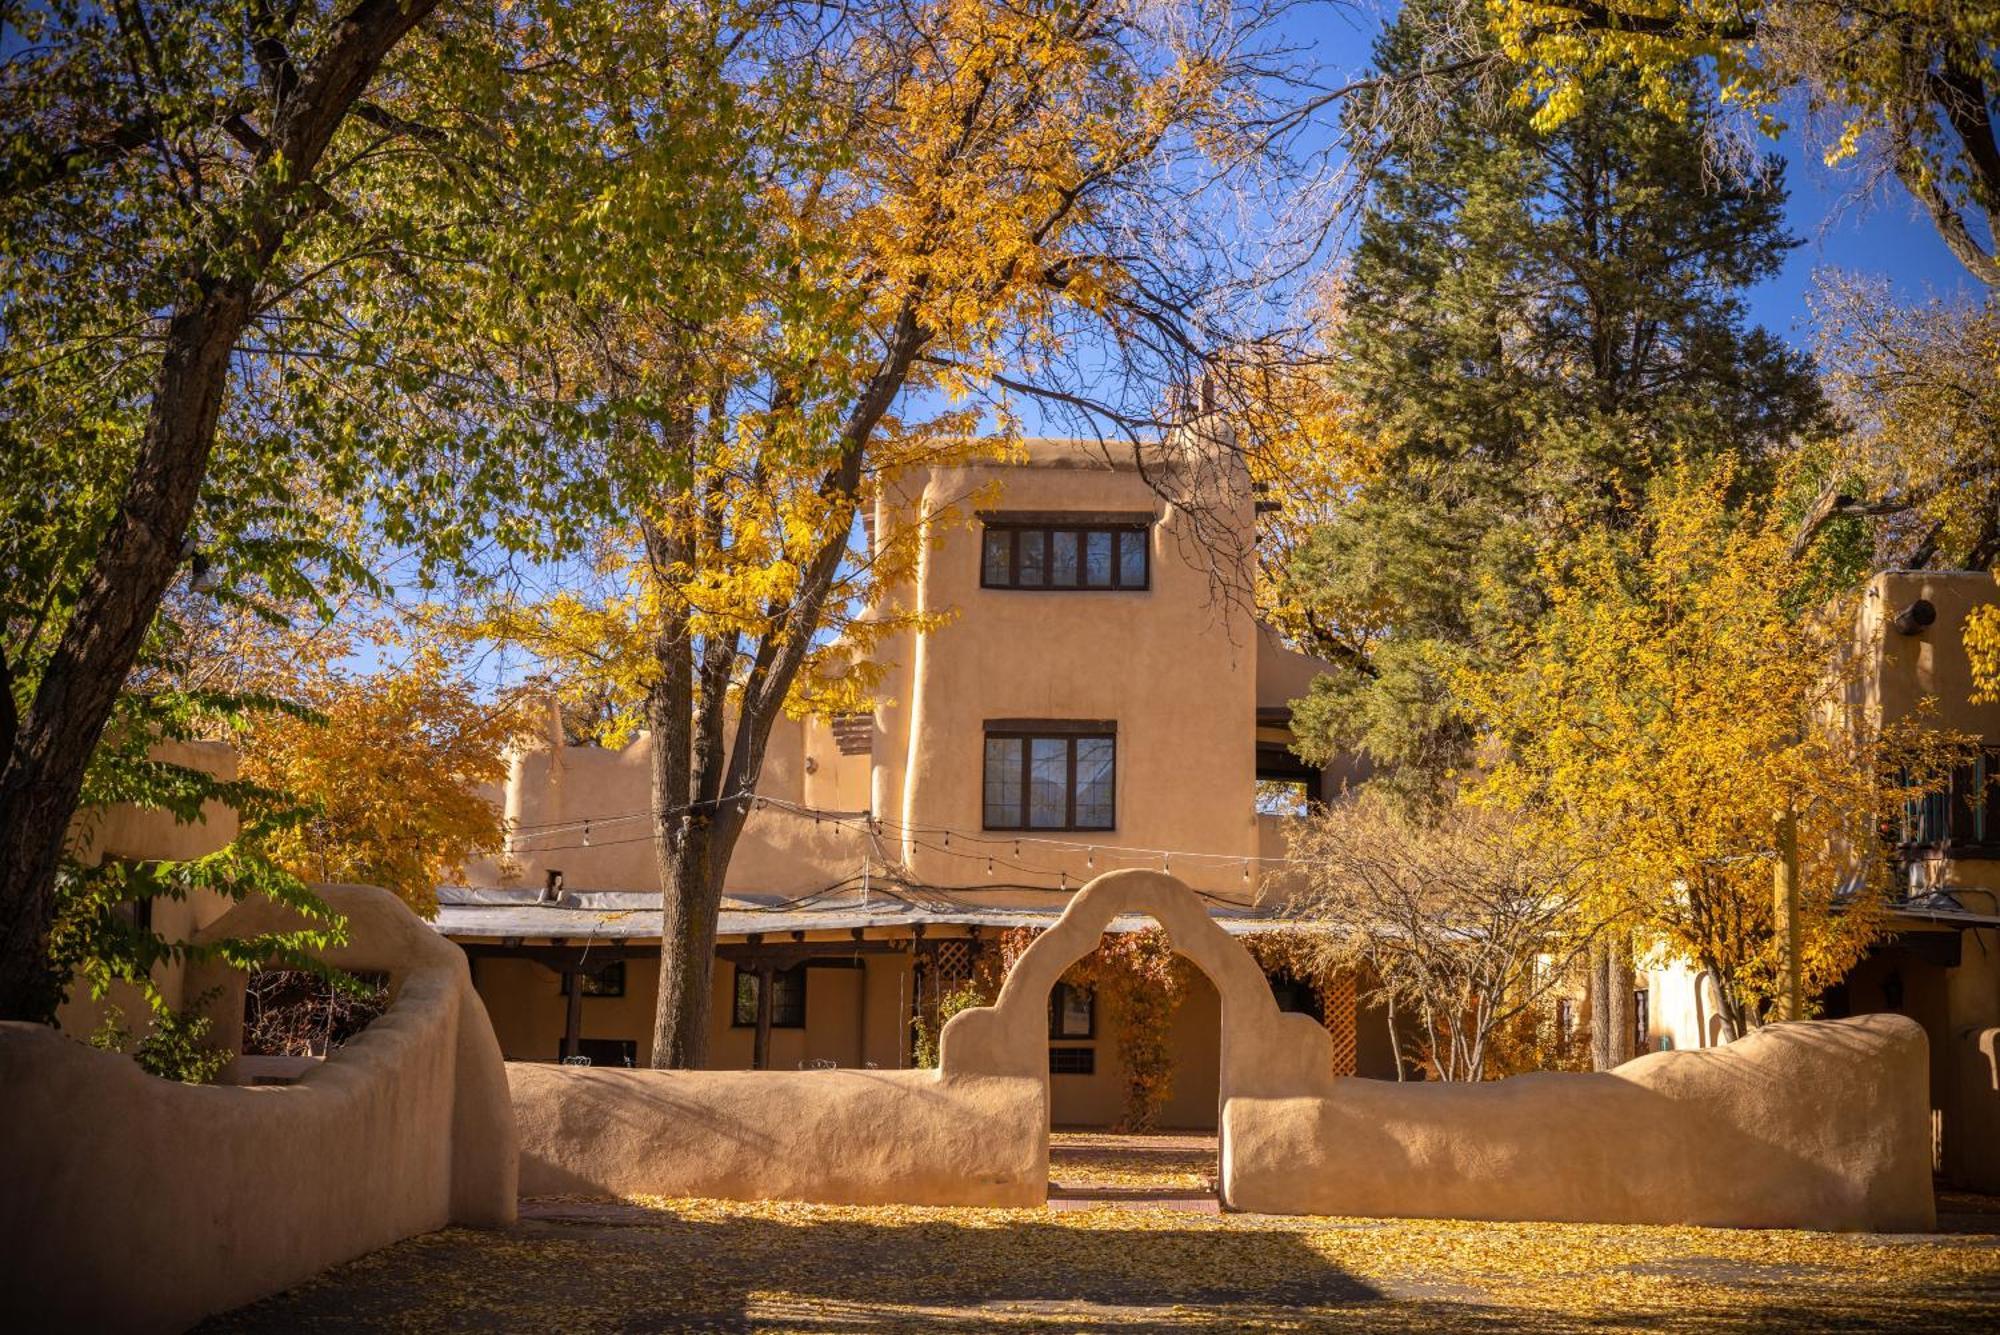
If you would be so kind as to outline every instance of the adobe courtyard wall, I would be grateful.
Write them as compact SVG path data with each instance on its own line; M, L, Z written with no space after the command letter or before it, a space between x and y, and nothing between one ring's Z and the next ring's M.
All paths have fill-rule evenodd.
M389 893L368 886L319 886L328 904L348 920L349 944L326 953L330 964L389 974L393 1001L386 1013L290 1087L194 1086L153 1077L124 1056L101 1052L41 1025L0 1023L0 1309L22 1329L180 1330L206 1315L240 1305L397 1240L446 1225L499 1226L515 1219L517 1151L502 1061L459 950L436 936ZM222 1042L240 1045L243 976L216 965L190 969L190 994L221 985ZM267 900L234 908L202 935L217 940L297 924Z
M1039 1079L946 1076L937 1070L713 1071L624 1070L510 1063L507 1069L521 1141L521 1188L524 1194L702 1196L746 1200L794 1200L841 1204L1034 1206L1045 1200L1047 1177L1046 1107Z
M1925 1232L1935 1225L1923 1030L1905 1016L1875 1015L1846 1020L1772 1025L1723 1048L1648 1054L1607 1073L1536 1073L1473 1085L1338 1080L1323 1096L1231 1098L1224 1110L1229 1205L1275 1213Z
M1542 1073L1469 1086L1334 1077L1331 1035L1309 1016L1282 1012L1251 955L1216 924L1193 889L1163 873L1127 870L1094 879L1017 961L993 1006L964 1010L944 1027L939 1071L665 1072L513 1065L508 1070L523 1147L522 1188L531 1193L710 1195L750 1199L1028 1206L1046 1199L1049 1093L1046 999L1051 987L1120 914L1149 914L1216 989L1220 1011L1221 1195L1226 1207L1260 1212L1901 1231L1933 1228L1925 1033L1912 1019L1891 1015L1770 1026L1724 1049L1651 1054L1605 1074Z

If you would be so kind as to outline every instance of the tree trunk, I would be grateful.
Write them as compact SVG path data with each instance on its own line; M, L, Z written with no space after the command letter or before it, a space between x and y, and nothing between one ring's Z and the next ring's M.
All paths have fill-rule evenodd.
M652 1065L663 1068L698 1069L706 1062L717 917L727 856L715 857L712 823L704 814L689 821L678 852L662 859L663 893L663 931Z
M182 297L168 322L144 430L120 505L0 769L0 1019L51 1021L66 980L55 977L46 954L56 909L56 878L88 765L174 574L209 463L234 349L249 321L257 289L297 221L298 197L319 184L312 179L335 131L390 49L435 6L436 0L361 0L338 28L331 44L280 101L260 179L268 176L272 159L283 163L281 174L250 187L267 192L246 218L220 208L221 226L193 271L179 275Z
M1592 945L1588 959L1588 999L1591 1015L1592 1065L1596 1071L1610 1070L1635 1056L1635 975L1629 939L1616 932L1603 934Z

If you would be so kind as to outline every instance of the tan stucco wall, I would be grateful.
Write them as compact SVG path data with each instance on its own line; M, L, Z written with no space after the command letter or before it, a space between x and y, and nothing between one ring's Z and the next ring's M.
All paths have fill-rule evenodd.
M524 751L514 756L506 789L506 814L515 828L506 876L497 858L468 865L468 883L540 885L550 869L561 869L568 888L656 890L661 884L651 837L651 736L642 734L623 749L567 746ZM738 893L805 894L861 873L870 847L864 831L855 826L820 823L775 807L751 812L728 869L727 888ZM806 796L805 723L781 717L773 726L758 794L800 804ZM826 749L814 759L816 793L823 775L831 780L834 796L849 802L863 786L854 773L855 758L840 757L824 724L815 734Z
M1927 698L1936 703L1942 724L1992 740L2000 740L2000 702L1972 704L1970 664L1962 643L1966 617L1975 607L2000 602L2000 588L1990 574L1962 572L1887 572L1873 577L1865 591L1856 624L1856 650L1869 665L1858 688L1861 703L1879 708L1882 722L1907 717ZM1936 622L1919 634L1904 636L1885 624L1919 598L1928 599L1936 610Z
M1019 1078L947 1078L939 1071L881 1070L686 1072L508 1064L522 1147L521 1187L524 1193L617 1196L652 1194L851 1203L1019 1206L1040 1204L1046 1193L1046 1124L1039 1081Z
M347 919L352 943L327 955L332 964L389 973L394 1000L386 1014L290 1087L189 1086L148 1076L127 1058L94 1050L39 1026L0 1023L0 1310L26 1329L178 1330L209 1313L240 1305L403 1237L451 1224L500 1225L514 1220L517 1158L503 1067L458 949L437 937L389 893L365 886L327 886L321 893ZM219 1012L220 1041L236 1047L241 1036L242 978L210 966L191 971L197 990L234 980ZM286 922L266 900L235 908L210 930L215 937L255 934Z
M1226 1107L1224 1136L1231 1205L1270 1212L1923 1232L1933 1227L1928 1113L1923 1096L1926 1050L1921 1028L1902 1016L1772 1025L1723 1049L1651 1054L1604 1074L1539 1073L1475 1085L1340 1080L1320 1096L1232 1099Z
M1160 863L1152 856L1120 857L1120 847L1198 850L1231 858L1186 859L1172 871L1215 893L1247 899L1242 860L1260 853L1254 816L1254 731L1258 634L1246 604L1219 596L1207 573L1188 558L1189 522L1184 514L1161 503L1136 470L1052 447L1030 464L931 469L883 498L876 526L907 524L916 512L954 508L959 522L933 525L915 585L889 594L894 605L956 615L939 631L895 638L881 653L892 666L876 716L874 810L900 824L978 832L982 825L983 722L991 717L1117 720L1116 830L1051 836L1099 848L1094 869L1083 852L1024 845L927 847L906 836L902 859L929 883L973 888L1016 880L1055 889L1066 871L1070 887L1114 866ZM969 511L989 507L1015 511L1154 512L1149 589L1130 592L1061 592L980 588L980 529ZM985 868L988 854L1021 867ZM1250 523L1247 488L1240 519Z

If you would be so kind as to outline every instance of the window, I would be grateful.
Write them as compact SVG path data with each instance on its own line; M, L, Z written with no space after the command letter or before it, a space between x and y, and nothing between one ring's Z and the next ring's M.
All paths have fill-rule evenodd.
M1049 1051L1049 1072L1053 1075L1093 1075L1095 1068L1093 1047L1052 1047Z
M1094 1039L1095 1008L1094 1003L1094 992L1089 989L1058 982L1051 990L1049 1002L1049 1037L1054 1040Z
M803 1028L805 1024L806 966L800 965L789 969L774 971L771 1010L772 1028ZM735 1027L756 1027L758 1007L758 976L755 971L738 965L735 972L734 1001L732 1022Z
M1255 784L1255 809L1258 815L1301 817L1308 814L1310 797L1308 783L1302 779L1279 779L1259 777Z
M625 995L625 965L621 960L604 965L596 971L578 973L574 976L581 979L581 995L588 997L621 997ZM565 973L563 977L562 994L568 996L570 974Z
M1300 816L1307 814L1310 804L1322 800L1322 772L1307 765L1293 754L1286 743L1260 740L1256 744L1256 809L1259 815Z
M2000 749L1986 747L1975 753L1969 761L1956 767L1945 790L1914 794L1904 802L1900 831L1894 832L1906 847L1946 847L1959 855L1990 856L2000 849L2000 821L1990 814L2000 807ZM1905 783L1912 783L1912 775L1900 776Z
M983 822L986 829L1111 830L1115 825L1115 732L1112 723L1035 723L1022 721L1018 727L987 723L983 767Z
M987 520L982 536L981 585L988 588L1129 591L1149 588L1150 515L1086 517L1055 515L1033 517L996 517Z

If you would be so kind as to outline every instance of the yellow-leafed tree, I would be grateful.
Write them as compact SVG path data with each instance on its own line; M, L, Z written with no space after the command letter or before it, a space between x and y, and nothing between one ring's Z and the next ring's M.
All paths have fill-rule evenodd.
M316 712L262 714L242 740L242 776L283 793L306 810L302 819L269 835L266 852L286 870L306 881L361 882L392 890L423 918L437 915L436 886L460 874L468 858L498 851L503 843L502 812L478 789L499 784L507 775L506 749L523 735L525 716L517 698L483 699L436 649L420 649L401 667L358 678L326 674L306 692Z
M2000 98L2000 10L1986 0L1488 0L1468 8L1464 23L1492 22L1505 53L1526 71L1515 93L1538 105L1538 124L1550 129L1583 111L1585 86L1617 69L1636 72L1651 104L1671 111L1679 104L1674 74L1697 61L1712 67L1727 101L1752 109L1773 133L1789 96L1802 92L1807 109L1831 122L1822 154L1830 165L1860 156L1880 175L1893 174L1930 216L1942 241L1981 283L2000 287L2000 256L1995 253L1993 221L2000 216L2000 147L1993 107Z
M1828 600L1790 553L1792 530L1764 504L1731 506L1732 469L1679 467L1662 477L1635 532L1596 532L1550 570L1551 605L1520 667L1473 684L1494 763L1475 788L1477 798L1514 808L1540 827L1539 838L1575 847L1597 883L1596 915L1628 922L1641 941L1692 962L1715 978L1724 1018L1737 1036L1764 1020L1779 994L1783 964L1773 905L1779 819L1793 812L1798 826L1800 970L1807 998L1838 979L1882 929L1888 868L1882 824L1945 774L1958 740L1920 725L1853 716L1846 701L1860 661L1852 652L1852 600Z
M1200 193L1271 147L1256 33L1276 9L1144 8L1101 0L926 0L845 11L839 23L788 13L717 23L710 130L659 125L644 106L588 119L614 140L615 157L592 154L560 166L590 185L608 230L568 296L538 302L529 372L604 406L574 460L573 496L599 520L588 572L570 555L557 592L505 589L463 631L525 646L567 692L609 706L601 740L651 733L655 847L665 899L655 1065L700 1066L706 1054L716 910L778 715L865 708L877 678L869 652L884 636L937 622L877 595L903 581L950 508L900 511L864 537L861 521L898 477L928 464L1007 452L1020 430L1009 403L1029 393L1074 407L1089 397L1054 367L1123 385L1107 416L1180 376L1223 338L1214 304L1220 267L1187 239ZM633 157L635 140L672 132L709 160L688 212L708 221L699 235L656 236L617 203L647 189L615 168Z

